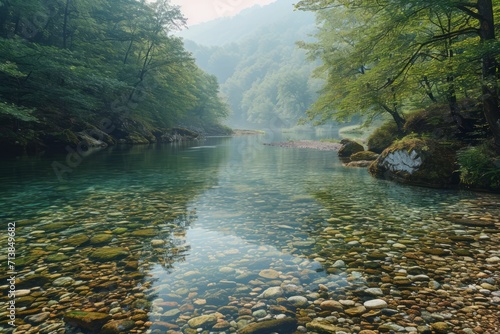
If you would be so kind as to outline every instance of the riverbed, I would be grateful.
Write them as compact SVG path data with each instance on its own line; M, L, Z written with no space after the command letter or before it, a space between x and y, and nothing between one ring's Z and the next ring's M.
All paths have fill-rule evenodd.
M199 332L242 333L276 332L285 333L431 333L499 333L500 291L500 195L410 187L372 178L365 169L344 168L333 151L263 145L283 139L264 134L231 138L209 138L199 142L157 146L114 147L81 158L77 163L66 155L5 160L0 168L0 208L4 229L2 235L0 321L2 332L29 333L87 333L93 331L105 333L195 333ZM9 325L11 313L7 308L13 300L15 304L15 327ZM68 166L62 177L53 167ZM8 223L16 227L9 240ZM15 299L8 294L13 284L16 289ZM6 279L13 275L16 279L12 285ZM9 258L14 266L8 269Z

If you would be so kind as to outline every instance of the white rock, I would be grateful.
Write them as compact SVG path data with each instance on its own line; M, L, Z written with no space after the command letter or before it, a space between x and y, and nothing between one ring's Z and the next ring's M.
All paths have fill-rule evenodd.
M16 290L15 293L15 297L21 297L29 295L31 292L31 290L27 289L23 289L21 290Z
M53 285L58 287L63 286L67 286L73 284L74 280L73 278L69 277L60 277L53 281Z
M369 288L365 290L364 289L364 293L374 296L382 296L384 295L383 291L379 288Z
M371 300L367 301L363 304L368 310L373 309L379 309L386 308L388 305L384 300L380 299L373 299L375 300Z
M332 267L337 268L342 268L346 267L346 265L344 261L342 260L337 260L332 266Z
M297 307L303 307L308 305L308 301L306 297L300 296L292 296L291 298L290 296L287 300L292 306Z

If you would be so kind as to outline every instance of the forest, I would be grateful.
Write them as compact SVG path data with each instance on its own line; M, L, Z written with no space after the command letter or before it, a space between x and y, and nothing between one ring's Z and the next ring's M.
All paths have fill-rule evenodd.
M73 0L27 1L9 0L0 2L0 132L3 152L38 152L55 147L80 144L83 140L87 146L123 143L143 143L175 140L176 136L228 132L220 123L228 115L228 106L220 99L217 79L197 67L190 53L186 51L180 38L171 33L181 28L187 23L179 8L166 0L147 2L131 0L117 1L77 1Z

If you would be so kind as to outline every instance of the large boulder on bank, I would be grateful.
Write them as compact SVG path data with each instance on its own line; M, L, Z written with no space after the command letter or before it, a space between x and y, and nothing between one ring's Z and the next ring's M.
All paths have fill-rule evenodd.
M458 180L456 173L456 167L455 163L456 155L456 149L449 144L444 144L432 139L426 139L406 137L384 150L377 160L372 163L369 168L370 173L377 177L393 180L407 184L441 188L457 184Z
M359 152L364 151L364 147L360 144L352 140L348 139L343 139L341 142L341 147L338 152L338 156L341 157L349 157L354 154Z

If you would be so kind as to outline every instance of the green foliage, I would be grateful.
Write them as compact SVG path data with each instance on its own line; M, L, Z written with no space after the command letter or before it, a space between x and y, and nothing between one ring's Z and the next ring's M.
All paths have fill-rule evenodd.
M394 141L396 141L399 137L398 129L395 123L391 121L384 124L373 132L369 137L367 142L368 150L378 153L382 153L386 148L392 145Z
M467 98L482 98L484 89L491 91L487 99L498 99L498 78L493 75L495 64L487 68L482 64L494 64L500 54L500 42L494 38L494 33L486 36L487 19L490 9L497 20L500 4L480 0L469 3L451 0L424 1L420 0L402 1L382 1L378 2L337 0L302 0L297 5L298 9L316 12L319 29L314 43L300 43L309 53L310 59L321 59L322 65L316 69L316 76L326 78L326 82L317 101L308 111L309 119L321 124L331 119L344 120L361 113L369 118L388 112L402 131L406 111L416 105L420 107L435 103L448 103L450 112L455 112L456 101ZM498 108L491 108L489 120L500 119ZM496 126L494 121L489 121L493 130Z
M0 119L4 118L11 119L19 121L28 122L34 122L38 121L37 118L32 115L35 109L30 109L14 105L10 105L6 103L0 101Z
M492 150L485 144L475 147L468 147L458 152L457 158L459 166L460 178L462 183L477 188L495 189L500 190L500 157L496 156Z
M146 128L165 129L183 124L188 127L193 119L196 124L216 124L227 116L227 107L218 94L219 88L216 79L200 70L184 47L181 39L172 35L172 31L186 23L178 7L171 4L169 0L146 2L132 0L116 1L91 0L87 1L55 1L47 3L33 0L5 2L0 9L0 62L0 115L3 119L2 128L13 128L18 121L28 122L38 120L41 128L56 137L66 129L78 131L99 126L102 119L110 119L117 128L116 136L126 130L127 119L140 124Z

